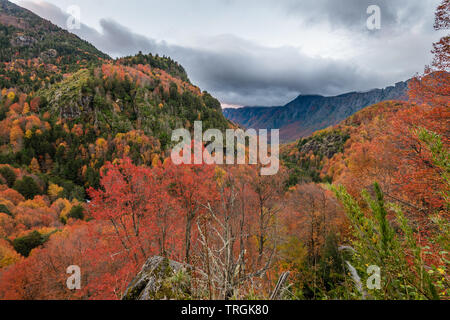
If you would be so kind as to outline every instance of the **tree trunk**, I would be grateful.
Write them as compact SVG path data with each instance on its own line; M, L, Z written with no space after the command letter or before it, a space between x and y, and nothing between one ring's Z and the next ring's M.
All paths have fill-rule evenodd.
M191 240L191 236L192 224L193 216L189 214L187 217L185 235L185 255L186 263L189 264L190 262L190 252Z

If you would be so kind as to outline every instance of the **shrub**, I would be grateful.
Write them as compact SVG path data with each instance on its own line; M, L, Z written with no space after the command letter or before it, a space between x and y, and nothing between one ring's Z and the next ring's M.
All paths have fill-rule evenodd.
M43 244L45 240L43 236L38 232L34 231L29 234L25 236L18 238L14 239L13 244L14 249L24 257L28 257L31 251L35 248Z
M6 205L2 204L0 204L0 213L4 213L10 216L12 216L12 214L9 210Z
M12 188L17 178L15 173L9 166L5 166L1 168L0 169L0 173L6 181L8 185L8 187Z
M69 213L67 217L70 218L79 220L83 220L84 218L84 210L83 206L79 205L75 205L77 206L73 206Z
M13 188L14 189L20 193L27 199L33 199L35 196L40 194L41 192L38 186L34 180L34 179L28 176L25 176L24 178L15 182Z

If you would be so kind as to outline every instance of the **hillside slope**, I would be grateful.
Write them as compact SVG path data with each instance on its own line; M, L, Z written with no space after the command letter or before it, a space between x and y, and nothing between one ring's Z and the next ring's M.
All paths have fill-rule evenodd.
M286 105L282 107L246 107L238 109L225 109L224 114L228 119L247 128L262 129L280 129L281 140L286 142L310 135L315 131L323 129L338 123L362 109L370 105L389 100L401 100L406 98L408 82L399 82L395 86L382 89L376 89L366 92L354 92L332 97L326 97L318 95L302 95Z
M337 125L315 133L311 136L283 146L281 152L282 161L290 170L289 187L298 183L319 182L331 182L336 185L344 185L352 195L359 196L360 191L369 187L375 182L379 183L390 200L407 206L419 216L424 213L430 213L434 210L444 210L443 194L440 190L445 190L441 177L442 169L433 162L433 158L425 143L418 138L421 130L426 129L439 135L442 142L442 147L448 149L450 142L450 110L444 105L429 106L399 101L386 101L365 108Z
M223 117L219 101L191 83L183 67L168 57L140 53L136 55L113 60L87 42L28 11L5 0L0 0L0 88L0 163L23 168L30 173L40 173L33 177L40 186L39 192L46 193L49 183L65 184L68 189L98 187L100 169L106 162L127 156L137 164L151 165L163 160L171 146L170 138L172 130L179 128L192 128L194 120L202 120L204 129L214 128L225 129L231 124ZM77 192L77 196L82 200L84 196Z
M101 52L92 45L73 34L54 25L31 12L5 0L0 0L0 86L5 89L14 87L26 91L36 91L44 86L61 80L64 74L70 73L91 65L99 64L106 59L110 59L108 55Z

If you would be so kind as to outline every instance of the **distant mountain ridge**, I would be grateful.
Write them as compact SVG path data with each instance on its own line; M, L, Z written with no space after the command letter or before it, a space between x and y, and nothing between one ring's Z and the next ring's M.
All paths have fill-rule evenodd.
M394 100L406 100L409 80L404 82L399 82L392 86L382 89L375 89L365 92L351 92L337 96L329 97L318 95L301 95L286 105L277 107L245 107L237 109L224 109L223 112L226 118L238 124L247 128L260 129L280 129L280 139L285 142L292 141L310 135L314 132L339 123L360 110L366 107L383 101Z

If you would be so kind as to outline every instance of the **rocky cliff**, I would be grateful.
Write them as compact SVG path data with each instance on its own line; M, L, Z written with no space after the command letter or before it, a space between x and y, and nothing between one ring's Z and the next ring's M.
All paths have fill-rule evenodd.
M230 120L238 124L247 128L262 129L280 129L281 140L286 142L295 140L302 137L308 136L314 132L336 124L366 107L383 101L392 100L403 100L407 99L407 94L408 82L400 82L393 86L382 89L376 89L366 92L354 92L332 97L326 97L318 95L302 95L286 105L281 107L246 107L238 109L224 109L224 115Z

